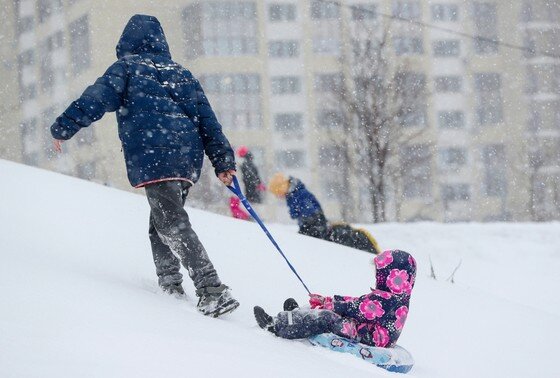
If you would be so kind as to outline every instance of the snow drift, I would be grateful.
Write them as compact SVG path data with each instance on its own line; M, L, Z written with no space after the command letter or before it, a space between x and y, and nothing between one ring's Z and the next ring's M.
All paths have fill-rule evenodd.
M206 318L196 312L192 284L186 279L187 302L161 294L157 286L147 233L149 208L144 197L68 177L0 160L0 377L120 376L150 377L167 376L285 377L324 376L383 377L393 375L351 356L338 354L302 342L277 339L256 327L251 308L257 303L272 313L279 310L284 299L290 295L304 303L307 294L256 224L189 209L193 226L206 246L223 281L231 286L242 307L223 319ZM416 364L409 377L553 377L559 374L554 362L560 334L560 224L463 224L447 225L424 223L416 224L366 225L384 248L401 248L416 255L419 270L407 324L398 343L413 353ZM374 280L370 254L298 235L294 226L270 225L271 231L312 291L321 293L359 295L367 292ZM429 278L429 257L433 262L438 281ZM453 285L445 280L461 260Z

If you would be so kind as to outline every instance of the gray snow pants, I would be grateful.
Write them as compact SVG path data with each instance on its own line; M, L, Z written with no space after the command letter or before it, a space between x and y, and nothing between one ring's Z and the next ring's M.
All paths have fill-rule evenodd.
M180 271L180 261L187 270L196 289L219 286L221 282L213 265L210 260L206 251L191 226L188 215L184 206L191 184L184 181L165 181L144 186L151 210L149 224L149 234L156 271L159 278L159 286L164 287L182 283L182 275Z
M331 332L340 335L341 333L343 319L337 314L329 310L307 309L296 309L292 311L283 311L278 314L275 321L275 329L278 336L287 339L297 339L306 338L323 333Z

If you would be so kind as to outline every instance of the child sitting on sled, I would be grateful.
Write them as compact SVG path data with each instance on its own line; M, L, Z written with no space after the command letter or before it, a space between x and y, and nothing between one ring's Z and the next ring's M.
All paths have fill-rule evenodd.
M326 240L350 247L377 254L381 251L375 239L370 233L363 229L357 229L347 224L342 223L329 225L319 202L316 197L312 194L300 180L291 176L287 178L282 173L276 173L271 179L269 185L269 189L273 194L279 198L285 198L288 206L290 217L293 219L297 219L299 227L299 233L305 235Z
M374 258L374 264L376 268L376 286L370 293L357 297L340 296L328 297L316 294L310 294L309 304L311 308L299 308L296 301L290 297L284 304L284 310L275 317L269 316L259 305L254 308L255 317L259 326L282 338L291 339L301 339L324 333L332 333L350 340L371 346L388 348L395 346L404 326L408 314L410 297L414 284L416 272L416 261L409 253L399 250L388 250Z

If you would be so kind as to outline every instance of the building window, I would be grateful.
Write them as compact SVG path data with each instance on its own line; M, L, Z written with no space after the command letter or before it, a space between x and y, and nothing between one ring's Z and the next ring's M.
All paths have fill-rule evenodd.
M20 35L33 30L34 28L34 18L31 16L26 16L19 19L18 18L17 25L17 30Z
M339 7L337 4L328 2L314 0L311 3L311 17L314 22L312 30L312 49L315 54L326 55L339 55L341 50L340 33Z
M48 50L48 44L45 40L45 42L39 45L39 55L41 58L39 61L39 80L40 88L43 93L48 92L52 89L53 85L54 75L54 70L52 62L52 50Z
M494 54L498 52L498 45L495 41L498 39L497 25L497 8L495 3L485 2L473 2L473 15L475 31L477 37L474 41L474 48L476 53L480 55Z
M316 74L314 80L314 90L320 94L331 93L335 94L340 92L342 83L342 75L339 73L329 73L327 74Z
M426 198L431 196L432 191L431 168L431 155L430 146L426 144L403 146L400 157L403 170L403 193L406 198Z
M51 15L61 11L62 7L62 0L38 0L37 4L38 6L38 18L40 23L45 22Z
M319 166L324 169L329 170L341 168L346 164L343 147L336 145L322 145L319 150L318 159ZM322 193L326 198L334 200L339 200L343 198L343 196L348 194L348 189L345 185L343 174L338 174L336 175L321 175L320 180L321 186L323 189Z
M521 12L521 20L524 22L548 22L557 23L560 18L560 5L558 2L544 1L525 0L522 5Z
M199 55L210 56L224 56L253 55L258 53L258 27L255 2L233 2L214 1L210 2L203 2L187 7L183 12L184 27L187 44L187 57L196 59Z
M340 42L339 38L335 38L328 36L315 36L312 41L313 45L313 51L315 54L326 55L338 55L340 52Z
M300 93L301 89L301 85L300 78L296 76L280 76L276 77L271 77L271 86L272 94L278 95L295 94Z
M342 147L338 145L321 145L319 151L319 165L322 167L330 167L328 168L340 167L345 159L344 158L344 151Z
M273 22L288 21L296 21L296 5L288 3L275 3L269 5L269 20Z
M465 148L460 148L454 147L452 148L446 148L439 151L439 157L440 167L445 170L456 170L462 167L466 164L467 160L467 152Z
M501 78L499 73L476 73L474 76L475 81L476 99L476 112L479 125L491 124L495 124L503 121L503 113L501 93Z
M470 186L467 184L462 183L458 184L448 184L442 185L442 193L443 201L447 203L448 202L461 201L466 201L470 200Z
M88 69L91 65L91 48L90 41L89 18L87 14L69 24L70 40L70 50L73 73L76 75Z
M393 16L399 18L409 20L419 20L421 17L421 7L419 1L402 1L393 1Z
M462 87L462 77L458 76L439 76L434 79L435 85L435 90L438 92L460 92Z
M556 64L536 64L527 66L526 92L533 94L539 93L543 94L546 93L550 94L559 93L560 83L560 65Z
M560 101L556 100L548 100L544 101L531 101L529 108L528 130L532 132L546 131L553 132L559 128L560 124Z
M449 22L453 22L458 20L458 15L459 9L457 4L435 4L431 6L432 17L432 21Z
M373 20L377 19L377 8L375 4L370 4L360 3L358 4L352 4L351 7L352 16L352 20L356 21Z
M25 85L21 87L21 97L22 101L25 101L35 99L37 95L37 89L35 83L30 83L32 84Z
M427 124L427 111L425 97L425 92L426 82L425 75L421 73L411 72L402 72L397 75L395 80L397 88L396 89L402 98L403 105L401 107L399 116L401 124L406 127L411 126L423 126Z
M311 3L311 18L315 20L330 19L335 19L339 17L339 6L334 3L323 1L313 0Z
M344 119L340 112L336 110L330 109L320 109L317 114L317 122L319 127L332 128L339 127L344 124Z
M19 58L19 63L21 66L25 66L32 65L35 63L35 57L34 50L25 50L19 55L18 60Z
M422 38L413 37L405 36L393 37L393 43L395 50L396 55L420 55L424 53L423 41Z
M507 188L506 173L506 162L505 149L503 145L495 144L497 145L488 145L483 148L482 155L484 170L484 179L483 188L485 196L500 197L505 197Z
M339 97L341 89L343 76L339 73L327 73L325 74L315 74L313 86L315 93L315 101L317 110L316 117L316 122L319 127L332 128L342 126L344 121L341 110L337 107L339 104Z
M38 133L37 122L37 118L32 118L24 121L21 125L21 132L23 152L23 162L28 165L38 166L40 157L40 151L42 151L42 145Z
M282 134L285 139L295 139L303 137L303 115L300 113L279 113L274 116L275 129Z
M459 129L465 127L465 119L463 111L439 111L438 114L438 123L440 128L451 129Z
M282 41L273 41L269 42L269 56L275 58L293 58L299 56L299 42L295 40L284 40Z
M460 52L460 40L440 40L433 42L433 46L434 56L440 57L444 57L459 56Z
M277 166L280 168L290 168L294 169L303 168L304 164L305 154L303 150L295 149L288 149L290 150L276 151L275 155Z
M210 75L205 75L200 78L204 86L205 93L211 98L214 110L219 121L225 127L230 129L253 128L261 127L262 123L262 119L260 99L260 77L256 74L212 74Z

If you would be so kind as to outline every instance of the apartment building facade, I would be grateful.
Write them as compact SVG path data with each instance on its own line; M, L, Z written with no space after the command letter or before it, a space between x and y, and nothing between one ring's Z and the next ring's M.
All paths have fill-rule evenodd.
M419 140L400 148L405 169L400 194L389 197L389 220L485 221L492 220L540 220L559 219L560 119L557 108L560 74L556 37L560 31L559 17L554 16L560 5L549 1L488 1L348 0L342 8L326 1L246 0L138 2L127 0L117 2L84 0L22 0L10 2L13 22L1 26L13 35L13 49L2 49L2 57L16 57L16 76L11 75L10 93L20 93L17 103L3 113L2 125L11 125L15 135L0 140L0 153L5 157L128 190L114 116L109 115L65 144L63 156L53 154L48 128L57 114L115 60L114 47L126 22L135 12L157 15L164 27L174 58L192 70L202 82L228 137L235 146L246 145L252 150L265 179L278 170L302 179L319 198L331 220L369 221L370 206L359 180L342 181L337 147L328 130L335 130L340 120L336 107L324 99L345 70L340 58L347 48L353 22L365 22L373 28L390 28L390 49L395 59L406 60L412 72L426 84L425 106L406 119L411 130L422 130ZM193 196L215 210L227 212L226 192L207 171ZM288 221L285 204L269 196L263 210L269 219ZM498 40L529 48L521 51L491 41Z

